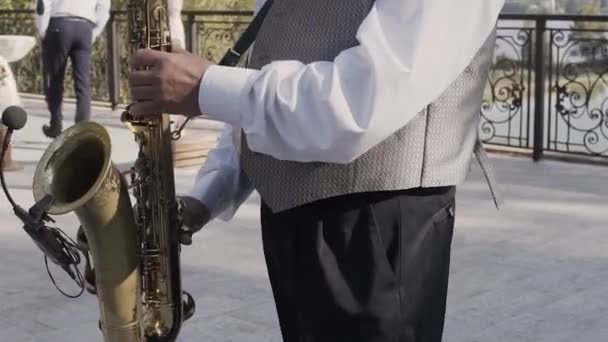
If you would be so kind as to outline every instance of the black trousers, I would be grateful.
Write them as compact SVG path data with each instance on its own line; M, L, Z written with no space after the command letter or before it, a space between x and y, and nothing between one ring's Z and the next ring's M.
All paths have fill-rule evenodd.
M442 341L446 304L451 246L454 222L455 187L445 187L390 192L354 194L317 202L276 214L272 213L266 205L262 203L261 216L263 246L284 342L437 342Z
M65 75L68 57L72 64L74 87L77 103L75 122L90 120L91 95L90 86L91 56L92 52L92 36L93 24L85 19L57 17L50 20L49 25L42 43L43 64L47 80L47 86L45 90L46 100L51 116L51 125L60 124L63 118L62 109Z

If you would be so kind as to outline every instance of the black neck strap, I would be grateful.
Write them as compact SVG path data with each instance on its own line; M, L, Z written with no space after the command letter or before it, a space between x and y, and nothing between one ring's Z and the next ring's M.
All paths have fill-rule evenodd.
M221 60L218 64L225 66L236 66L238 63L242 55L247 51L254 41L261 26L274 0L267 0L264 4L232 48L228 50Z

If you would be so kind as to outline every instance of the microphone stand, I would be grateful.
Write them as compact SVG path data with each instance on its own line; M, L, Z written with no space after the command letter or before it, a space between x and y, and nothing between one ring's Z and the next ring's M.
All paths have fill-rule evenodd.
M23 228L28 234L44 254L47 271L55 287L64 295L71 298L77 298L84 292L84 279L77 266L80 262L80 256L78 252L78 248L74 242L58 228L47 227L46 222L56 222L46 213L55 200L54 196L48 194L35 204L27 211L18 205L11 196L6 185L4 174L4 160L9 144L12 133L11 129L7 127L3 135L3 141L0 153L0 182L3 190L8 200L13 208L14 213L24 224ZM80 292L76 295L69 295L62 291L57 285L48 267L48 259L63 269L77 284L80 288Z
M12 158L12 144L9 143L6 150L5 155L2 160L2 164L1 171L13 171L22 170L23 166L15 162ZM10 129L3 124L0 124L0 141L4 141L4 138Z

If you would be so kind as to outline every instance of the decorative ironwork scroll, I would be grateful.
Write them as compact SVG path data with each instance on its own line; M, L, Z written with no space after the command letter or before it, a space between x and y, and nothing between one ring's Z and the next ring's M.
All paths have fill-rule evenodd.
M497 34L494 64L490 72L482 103L481 113L482 117L479 129L480 138L487 143L527 148L531 145L530 132L530 120L531 116L530 99L530 90L532 86L532 77L530 71L532 67L532 48L531 39L534 29L528 28L499 28Z
M246 28L249 22L247 21L243 21L242 18L222 18L222 19L203 20L198 36L200 49L199 53L209 60L217 63L230 47L231 48L242 33Z
M599 156L608 156L608 37L605 31L584 31L568 29L551 29L550 34L551 68L550 79L550 93L549 100L551 104L548 109L547 124L547 149L554 151L587 154Z

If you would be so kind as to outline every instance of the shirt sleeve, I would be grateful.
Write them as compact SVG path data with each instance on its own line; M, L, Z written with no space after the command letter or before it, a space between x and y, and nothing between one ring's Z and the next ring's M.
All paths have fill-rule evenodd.
M230 125L226 125L217 146L209 152L205 163L198 172L195 179L195 183L189 194L192 197L197 199L207 207L210 211L211 219L219 218L225 221L230 220L234 215L239 207L249 196L254 191L245 175L242 172L240 167L238 151L234 141L235 131Z
M104 30L108 20L109 20L110 14L111 4L110 0L97 0L96 11L96 19L95 26L93 30L93 40L95 40Z
M48 28L49 23L50 19L51 9L54 4L54 0L36 0L35 4L34 23L38 36L43 39L45 35Z
M377 0L359 28L356 37L359 44L342 52L331 62L322 61L305 64L295 61L275 61L257 71L214 65L206 71L199 89L199 104L201 111L210 119L242 127L251 149L283 160L349 163L403 127L426 106L431 103L454 81L470 62L495 27L505 0L470 0L456 1L434 0Z

